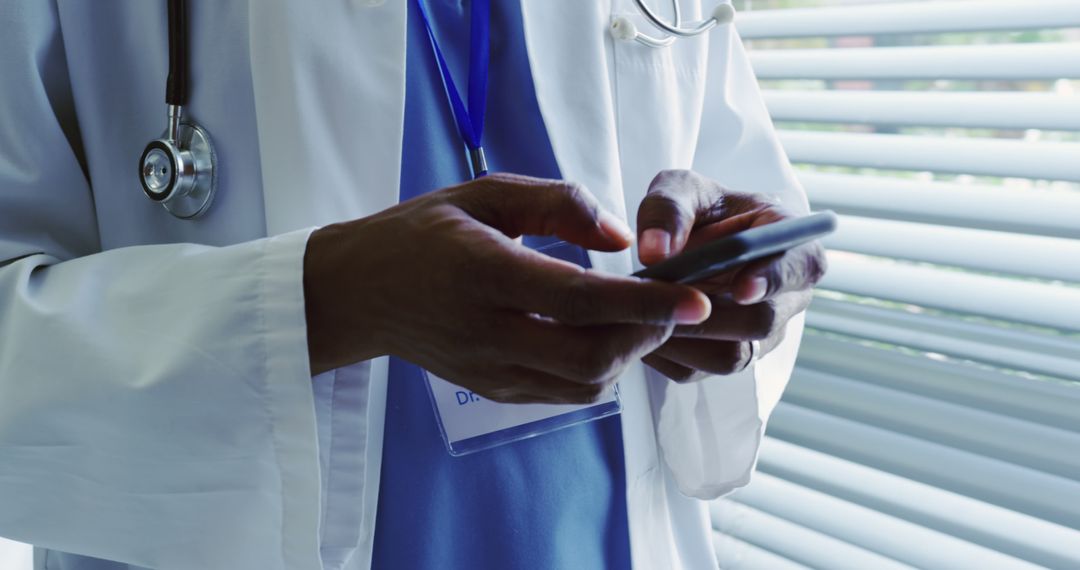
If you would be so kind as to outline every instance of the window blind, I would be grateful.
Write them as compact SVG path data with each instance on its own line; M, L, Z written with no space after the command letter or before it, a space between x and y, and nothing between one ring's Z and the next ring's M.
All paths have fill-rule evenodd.
M1073 0L947 0L912 1L742 0L736 20L783 142L815 209L833 209L841 215L839 232L827 241L830 269L807 315L808 328L793 378L769 425L753 482L746 488L711 504L717 555L723 568L1080 568L1080 24L1080 2Z

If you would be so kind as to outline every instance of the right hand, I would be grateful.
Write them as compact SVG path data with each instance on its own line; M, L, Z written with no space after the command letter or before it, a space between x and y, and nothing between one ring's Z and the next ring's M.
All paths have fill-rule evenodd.
M587 189L572 183L504 174L496 174L419 197L372 216L319 229L310 237L304 262L304 279L310 360L313 374L386 354L402 357L449 381L494 401L524 403L582 403L595 401L626 367L657 348L668 338L676 324L698 324L707 318L711 309L706 295L690 287L598 273L530 250L512 239L524 234L551 235L593 250L618 251L627 248L634 236L616 216L602 210Z

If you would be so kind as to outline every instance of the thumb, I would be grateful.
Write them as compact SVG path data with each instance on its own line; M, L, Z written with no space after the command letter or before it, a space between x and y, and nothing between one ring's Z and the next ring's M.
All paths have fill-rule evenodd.
M451 201L474 218L512 237L523 235L552 235L585 248L604 251L618 251L627 248L633 239L633 233L618 216L601 208L595 197L582 185L572 182L501 173L495 173L463 185L451 196Z
M639 259L646 265L651 265L678 253L683 250L700 216L707 216L715 211L723 198L724 189L716 183L692 171L686 170L666 170L659 173L652 181L645 197L639 206L637 218L637 227L639 234Z

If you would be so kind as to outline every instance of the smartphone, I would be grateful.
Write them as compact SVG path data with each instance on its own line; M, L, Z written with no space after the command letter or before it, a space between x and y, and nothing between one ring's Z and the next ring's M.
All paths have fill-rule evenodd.
M756 227L721 238L678 254L661 262L634 273L635 277L686 284L702 281L739 265L783 252L794 247L825 236L836 230L837 216L833 211L822 211L803 216Z

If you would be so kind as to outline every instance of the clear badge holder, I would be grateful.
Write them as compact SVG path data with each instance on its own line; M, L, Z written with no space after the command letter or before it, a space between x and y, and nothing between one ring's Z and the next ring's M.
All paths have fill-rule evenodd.
M504 404L488 400L466 389L446 381L425 370L429 394L444 443L451 456L460 456L546 434L558 430L617 414L622 410L616 385L610 388L598 402L591 404ZM590 267L588 256L582 248L565 242L556 242L535 249L550 256L577 264L583 267Z

